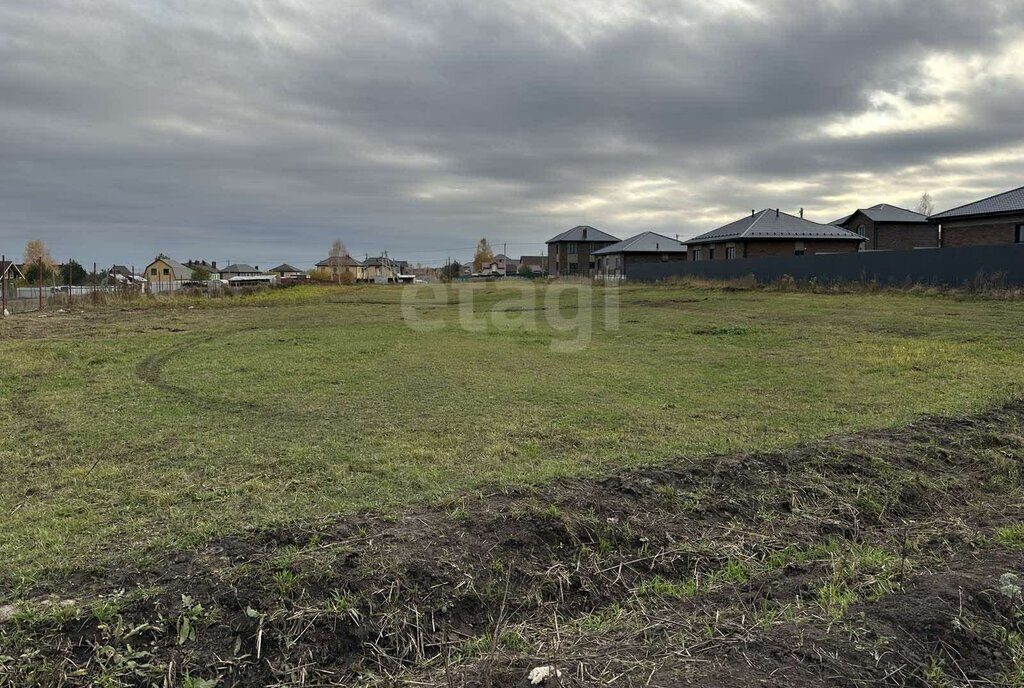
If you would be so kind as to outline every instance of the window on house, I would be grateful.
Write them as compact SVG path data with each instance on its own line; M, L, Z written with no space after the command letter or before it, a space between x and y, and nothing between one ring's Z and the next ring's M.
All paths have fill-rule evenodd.
M805 255L805 250L803 249L796 249L795 251L795 255L797 256L801 256Z
M568 254L573 255L577 254L578 250L578 245L574 243L572 243L568 245Z
M856 230L859 235L867 237L866 236L866 227L864 224L859 224Z
M1017 225L1016 230L1016 243L1024 243L1024 224L1020 225Z
M661 262L668 262L669 260L669 254L661 254Z
M709 260L714 260L715 258L715 248L709 248L708 257Z
M169 268L164 268L163 270L163 274L164 276L168 276L170 272Z
M151 268L150 272L151 276L156 276L157 274L157 268Z
M736 258L736 248L731 246L726 248L726 259L732 260Z
M699 249L694 249L693 254L693 259L696 263L697 262L702 260L702 249L697 248Z

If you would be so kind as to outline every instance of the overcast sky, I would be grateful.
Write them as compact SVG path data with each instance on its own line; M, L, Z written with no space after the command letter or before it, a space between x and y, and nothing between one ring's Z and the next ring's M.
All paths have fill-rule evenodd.
M44 238L56 259L143 264L159 251L175 257L311 265L339 238L359 257L387 250L392 257L427 263L465 256L482 235L514 255L542 252L544 240L577 224L589 224L621 237L648 229L686 238L765 207L777 207L824 222L881 201L913 208L922 191L931 191L939 210L1024 184L1024 8L1018 0L647 1L541 0L4 0L0 5L0 252L20 255L28 238Z

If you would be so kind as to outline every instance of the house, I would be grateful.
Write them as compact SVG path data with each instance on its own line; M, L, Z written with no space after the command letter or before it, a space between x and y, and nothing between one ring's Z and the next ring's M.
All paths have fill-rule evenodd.
M517 272L522 273L528 271L534 274L543 274L545 271L544 267L547 262L544 256L527 256L525 255L520 257L516 268Z
M854 232L865 238L863 250L908 250L916 248L938 248L938 227L929 222L927 216L910 210L883 203L868 208L858 209L853 213L830 223Z
M755 258L839 252L856 252L865 238L842 227L817 223L773 209L765 209L701 235L688 240L688 256L691 261Z
M289 279L293 280L300 279L305 279L307 276L305 272L301 271L287 263L284 263L269 270L270 274L275 275L280 279Z
M253 266L246 264L230 264L219 271L221 280L230 280L235 277L253 277L265 274L259 270L259 266Z
M15 263L10 261L2 260L0 263L0 279L7 281L11 281L19 279L25 280L25 275L19 266Z
M859 209L849 215L834 221L830 224L846 229L864 237L863 250L908 250L916 248L938 248L938 231L936 226L928 221L927 216L898 206L883 203L867 208Z
M515 271L516 267L516 263L509 257L503 254L498 254L494 256L493 264L497 274L506 275Z
M928 220L941 226L941 246L952 247L1024 243L1024 187L1015 189L945 211L931 216Z
M185 266L191 269L194 274L204 274L208 275L209 279L220 279L220 271L217 266L217 261L210 261L193 259L186 262Z
M147 281L140 275L134 274L128 266L120 265L113 265L108 271L103 283L109 285L113 285L141 287Z
M615 278L628 278L630 265L639 263L687 261L688 246L675 239L654 232L648 231L597 250L593 254L597 261L597 274L602 277Z
M145 268L144 275L148 281L150 291L166 291L178 289L183 282L190 281L192 277L192 270L184 265L164 254L160 254Z
M547 241L548 255L548 271L550 275L558 277L567 276L589 277L596 273L596 262L592 254L597 250L618 242L618 238L589 226L577 226Z
M368 257L363 263L365 269L364 274L364 280L369 282L384 283L397 283L400 274L395 265L387 256Z
M346 254L342 256L331 256L324 260L317 263L315 267L319 270L330 274L332 280L342 281L340 280L363 281L365 278L365 268L363 263Z

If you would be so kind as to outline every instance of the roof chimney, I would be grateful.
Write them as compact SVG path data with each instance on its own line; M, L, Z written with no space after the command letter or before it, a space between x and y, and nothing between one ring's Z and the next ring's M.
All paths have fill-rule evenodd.
M778 219L780 212L778 208L777 207L776 212L776 216Z
M585 226L582 231L582 238L585 239L587 238L587 229Z
M751 214L752 219L755 216L756 212L756 210L754 209L752 209Z
M804 209L805 208L801 207L799 213L800 218L803 219L804 217Z

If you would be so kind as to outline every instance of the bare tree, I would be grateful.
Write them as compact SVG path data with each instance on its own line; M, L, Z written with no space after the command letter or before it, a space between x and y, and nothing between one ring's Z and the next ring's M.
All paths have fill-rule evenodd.
M478 244L474 255L473 266L475 272L481 272L484 266L489 264L494 261L494 254L486 238L482 238Z
M924 192L921 196L915 210L921 214L928 216L932 215L936 209L931 195L929 192Z
M348 252L341 240L336 240L332 243L329 255L331 257L342 257L348 255Z
M27 242L24 253L24 263L27 265L35 265L41 260L43 264L44 268L51 268L56 264L43 240L34 239Z

